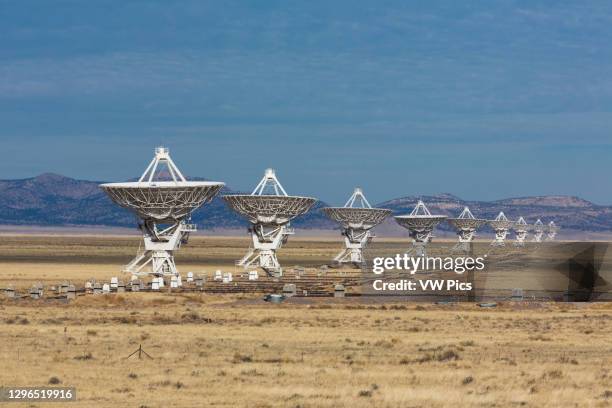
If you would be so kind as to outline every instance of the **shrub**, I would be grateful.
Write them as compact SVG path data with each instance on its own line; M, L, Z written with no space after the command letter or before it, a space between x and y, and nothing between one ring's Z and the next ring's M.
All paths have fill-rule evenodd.
M253 361L252 357L248 355L243 355L239 353L235 353L233 358L233 362L236 363L242 362L243 363L249 363Z
M77 360L89 360L93 359L93 356L91 352L86 352L88 353L79 356L75 356L74 359Z
M471 376L467 376L462 380L462 384L465 385L467 385L473 382L474 380L475 379Z

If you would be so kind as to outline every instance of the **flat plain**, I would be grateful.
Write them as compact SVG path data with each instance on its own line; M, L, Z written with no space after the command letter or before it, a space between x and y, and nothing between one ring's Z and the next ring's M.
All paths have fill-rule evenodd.
M164 292L79 296L75 301L0 298L0 383L4 386L76 386L78 401L65 406L132 407L238 407L431 407L464 406L498 407L513 406L555 407L609 406L612 401L612 351L609 340L612 333L612 307L607 303L499 302L497 308L481 308L473 303L438 304L380 300L371 303L360 298L292 298L279 305L263 302L261 294L168 293ZM5 237L0 248L1 288L9 282L24 288L40 280L50 285L66 279L79 283L91 277L107 281L133 256L139 245L136 237L23 236ZM195 238L176 259L181 271L210 272L217 268L230 269L249 243L243 238ZM340 246L336 239L303 239L290 242L281 255L281 263L311 267L327 262ZM153 358L127 357L140 346ZM47 406L38 402L23 406Z
M109 280L111 276L121 276L121 268L135 256L142 241L139 236L45 235L4 235L0 247L0 288L12 284L22 287L28 287L35 283L56 284L64 280L69 280L80 286L88 279ZM176 254L176 264L183 275L190 271L211 276L215 270L234 271L242 270L235 266L235 261L243 256L250 244L250 237L207 237L197 236L191 238L188 244L182 247ZM299 240L292 240L282 251L280 258L285 265L315 266L327 263L340 248L340 240L331 238L318 239L312 238L303 238Z

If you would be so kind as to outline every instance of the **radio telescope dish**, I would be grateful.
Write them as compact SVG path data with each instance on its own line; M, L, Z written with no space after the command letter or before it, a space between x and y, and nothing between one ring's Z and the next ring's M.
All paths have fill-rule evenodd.
M345 249L338 254L333 260L339 263L344 263L363 264L363 250L374 236L370 230L382 222L393 211L386 209L374 208L373 209L360 188L355 188L354 192L343 207L331 207L323 208L323 212L331 219L341 224L345 243Z
M524 246L525 240L528 234L530 227L522 216L516 222L513 227L515 234L516 238L515 245L518 246Z
M237 264L246 268L253 266L259 266L271 275L282 276L282 269L277 259L276 252L294 232L289 226L292 219L308 212L317 200L311 197L289 196L278 180L273 169L267 169L263 177L250 195L237 194L227 195L222 197L232 209L248 219L251 224L249 231L252 238L253 246Z
M533 227L534 235L533 242L541 242L542 240L545 228L543 222L539 219L534 223Z
M459 241L452 250L459 250L457 251L469 252L471 248L471 243L475 235L476 230L486 223L486 219L476 219L467 206L466 205L460 215L456 218L448 218L447 221L456 229Z
M178 275L173 254L181 245L187 242L190 233L196 231L195 225L186 222L194 210L211 201L225 184L221 182L199 181L187 181L170 157L169 150L159 146L155 151L155 156L138 181L134 182L101 184L100 188L117 204L131 211L142 220L141 229L146 249L141 252L124 268L124 272L130 273L134 276L149 274L156 276L169 275ZM161 180L161 169L164 165L171 181Z
M448 217L441 215L432 215L423 202L424 201L419 200L417 205L409 215L394 216L394 218L399 225L409 230L410 237L413 239L413 248L417 256L424 255L426 244L431 241L433 229L442 221Z
M495 238L491 244L493 246L505 246L505 239L508 234L509 230L513 225L513 222L508 219L503 212L500 212L496 218L488 222L491 227L495 230Z
M549 241L553 241L555 238L559 230L559 227L553 222L555 221L550 221L550 222L547 227L547 233L546 240Z

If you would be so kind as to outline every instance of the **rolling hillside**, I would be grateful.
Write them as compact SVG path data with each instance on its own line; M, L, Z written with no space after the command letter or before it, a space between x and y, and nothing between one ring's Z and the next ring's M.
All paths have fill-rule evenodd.
M0 224L9 225L70 226L109 226L132 227L136 225L136 218L128 211L114 204L98 186L102 182L78 180L55 174L46 173L33 178L17 180L0 180ZM192 221L202 228L241 228L247 226L247 222L228 208L218 195L211 203L193 213ZM294 225L299 227L316 228L333 228L333 224L316 209L327 205L319 201L315 206L315 210L295 220ZM230 188L225 187L221 194L233 193Z
M7 225L52 226L110 226L133 227L137 221L131 213L115 205L98 187L99 181L77 180L59 175L47 173L33 178L0 181L0 224ZM539 217L545 222L553 220L564 229L589 232L612 232L612 206L596 205L580 198L567 196L549 196L512 198L490 202L478 201L466 201L449 193L432 196L421 196L433 213L456 216L466 204L477 217L491 219L500 211L504 211L509 218L515 219L523 215L531 224ZM216 197L212 203L194 213L193 220L203 229L217 228L232 229L246 227L246 222L227 207L222 199ZM294 225L301 228L332 229L337 226L325 217L320 210L326 203L319 201L311 212L295 220ZM408 196L379 203L377 207L392 209L396 215L410 212L419 197ZM448 225L444 223L439 228L449 230ZM232 193L231 188L226 187L223 192ZM386 224L391 227L394 223L388 220Z
M577 197L565 196L547 196L512 198L489 202L477 201L467 201L449 194L443 194L434 196L420 196L432 213L457 217L465 205L469 207L476 218L492 219L502 210L509 219L516 219L522 216L526 219L528 223L533 223L539 218L546 223L552 220L564 229L589 232L601 232L612 231L612 206L599 206ZM404 214L412 210L419 197L410 196L391 200L377 205L381 207L392 209L395 214ZM448 230L451 228L446 224L441 224L440 228Z

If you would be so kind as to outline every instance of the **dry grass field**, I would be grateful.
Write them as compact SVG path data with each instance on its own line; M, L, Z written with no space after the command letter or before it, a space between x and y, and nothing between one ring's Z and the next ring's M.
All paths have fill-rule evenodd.
M63 280L69 280L81 286L86 279L108 280L112 276L121 276L120 269L135 256L142 241L141 236L33 235L5 235L0 243L0 289L10 283L25 288L37 282L48 284L56 284ZM177 266L183 275L189 271L210 275L217 269L237 271L234 262L243 256L250 244L250 237L205 237L198 236L190 238L189 244L183 247L177 252L176 259ZM280 261L287 266L299 265L306 266L320 265L327 262L340 250L342 242L336 237L323 240L308 238L290 240L279 256Z
M127 293L79 297L76 301L13 299L0 298L0 384L4 386L76 386L78 401L64 406L107 407L382 407L510 406L557 407L609 406L612 401L612 306L606 303L574 304L535 302L504 302L489 310L470 303L445 304L369 301L358 298L293 298L279 305L263 302L260 295L214 295L202 293ZM68 279L77 282L93 277L106 280L136 253L138 238L49 237L7 237L0 248L1 288L7 281L29 283L42 280L51 283ZM223 239L196 238L177 258L180 270L211 270L220 265L227 269L242 252L247 241L241 238ZM337 241L293 240L280 257L290 264L314 265L326 262L340 246ZM153 359L127 358L141 344ZM40 403L23 406L46 406Z
M62 385L77 387L78 407L197 407L201 406L300 407L344 407L531 406L542 407L579 406L608 406L612 396L612 350L610 346L612 310L603 304L580 308L569 305L542 304L502 306L494 310L484 310L470 304L451 307L401 304L367 305L351 300L292 302L274 306L255 299L204 295L146 294L86 296L68 305L2 301L0 325L1 385L45 385L57 378ZM125 358L141 344L154 359Z

